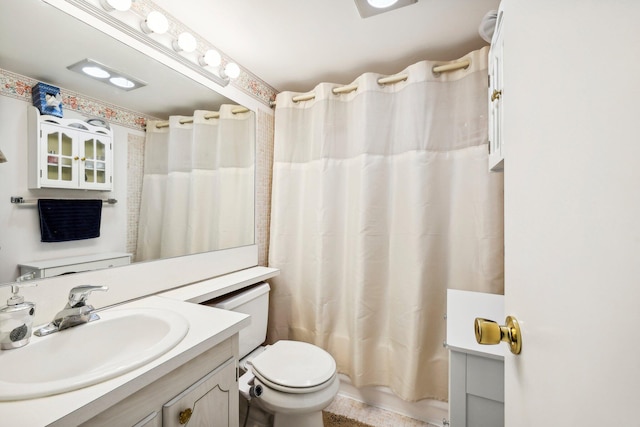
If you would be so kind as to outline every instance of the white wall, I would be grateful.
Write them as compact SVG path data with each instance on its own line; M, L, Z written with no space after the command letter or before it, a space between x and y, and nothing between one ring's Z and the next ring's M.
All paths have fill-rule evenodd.
M129 132L144 136L143 132L111 124L114 134L113 142L114 156L114 178L113 191L109 192L74 190L59 190L51 189L29 190L27 186L27 102L0 95L0 148L9 160L0 166L0 283L15 279L19 273L17 265L24 262L106 252L126 252L127 222L127 141ZM115 198L120 202L115 205L105 205L102 212L101 233L99 238L71 242L51 243L40 243L40 232L38 212L35 206L18 206L10 203L10 196L20 196L26 199L47 198ZM65 118L83 118L77 112L65 111Z

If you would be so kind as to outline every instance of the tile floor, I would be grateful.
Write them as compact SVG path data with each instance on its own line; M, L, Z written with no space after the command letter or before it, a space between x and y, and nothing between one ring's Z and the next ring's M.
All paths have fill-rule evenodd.
M350 398L338 395L330 405L324 410L337 414L377 427L438 427L435 425L404 416L400 414L375 407L370 406L366 404Z

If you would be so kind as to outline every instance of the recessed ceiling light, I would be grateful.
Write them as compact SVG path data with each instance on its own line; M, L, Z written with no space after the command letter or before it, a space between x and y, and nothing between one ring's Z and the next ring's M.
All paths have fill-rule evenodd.
M110 73L102 68L97 66L91 65L90 66L86 66L82 67L82 72L92 77L98 78L102 79L110 77Z
M365 18L397 9L406 6L417 3L418 0L355 0L356 5L362 18Z
M77 63L67 67L70 70L95 79L104 83L112 85L127 91L139 88L145 86L146 83L114 69L91 59L87 58Z
M136 84L132 81L124 77L118 76L120 77L113 77L109 80L112 84L121 88L128 89L134 88Z
M386 8L391 6L396 3L397 3L398 0L367 0L369 4L375 8Z

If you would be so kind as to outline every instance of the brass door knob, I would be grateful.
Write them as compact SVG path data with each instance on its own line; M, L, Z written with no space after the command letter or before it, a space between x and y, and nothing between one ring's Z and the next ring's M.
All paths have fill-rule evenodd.
M504 327L494 321L481 318L476 318L474 324L476 340L479 344L488 345L494 345L503 342L508 343L513 354L520 354L522 346L521 332L518 321L513 316L507 316Z
M188 423L191 417L193 412L191 408L187 408L179 413L179 423L182 425Z
M501 90L494 90L491 96L491 100L492 102L500 98L502 93Z

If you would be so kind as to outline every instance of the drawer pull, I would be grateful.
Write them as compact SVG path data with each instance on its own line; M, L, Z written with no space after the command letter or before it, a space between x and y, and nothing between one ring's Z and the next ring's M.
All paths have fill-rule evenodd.
M191 417L193 412L191 408L187 408L179 413L179 423L182 425L188 423Z

